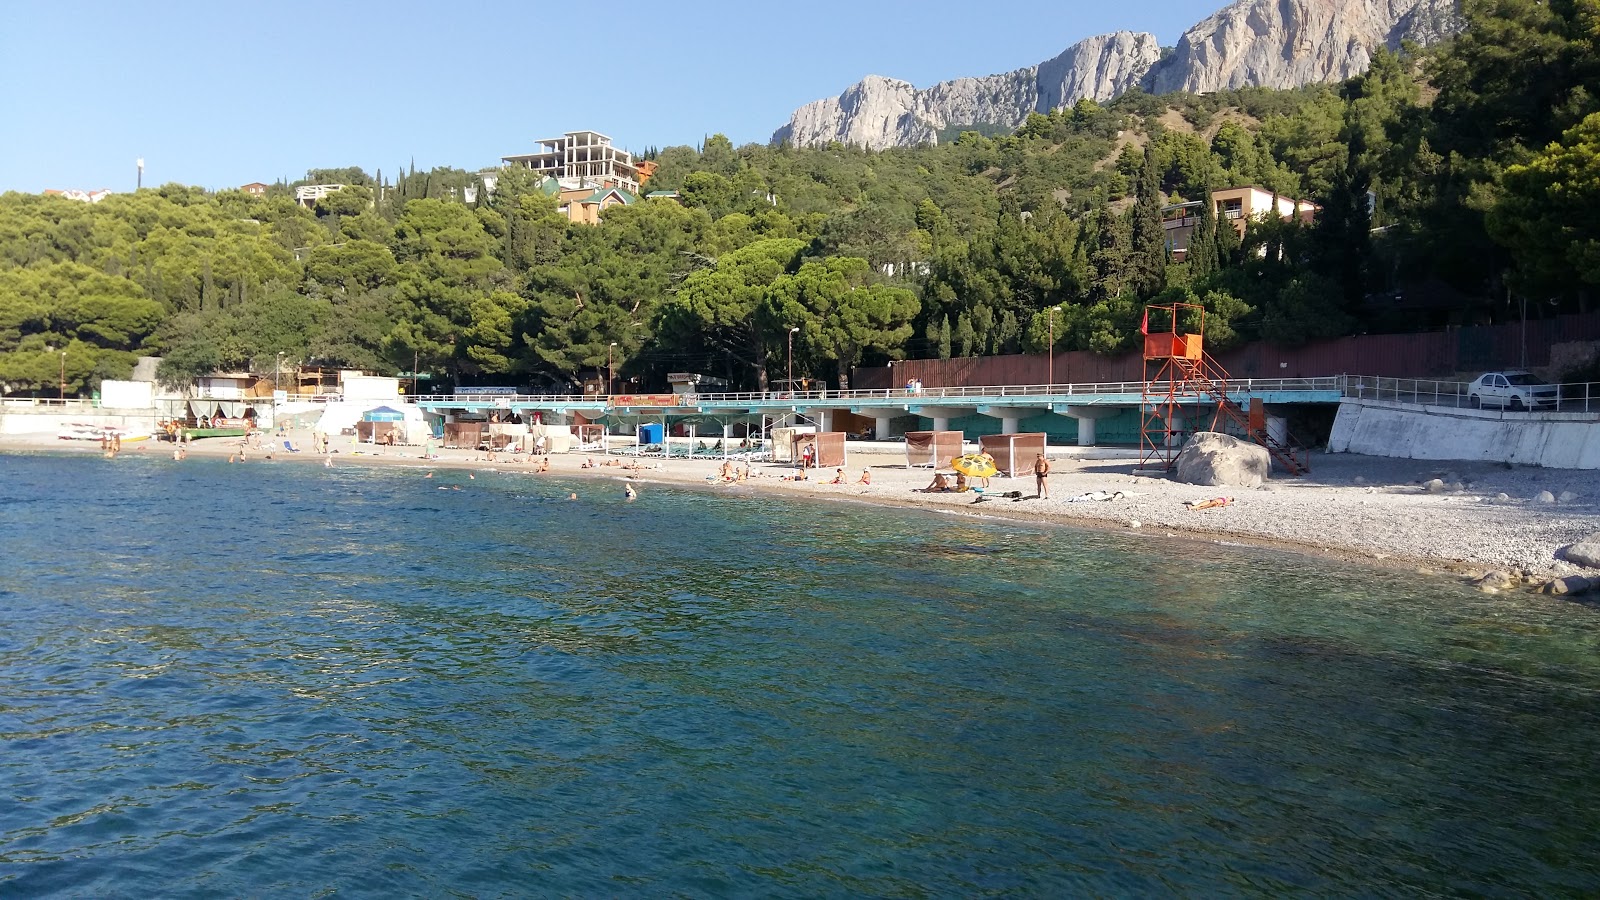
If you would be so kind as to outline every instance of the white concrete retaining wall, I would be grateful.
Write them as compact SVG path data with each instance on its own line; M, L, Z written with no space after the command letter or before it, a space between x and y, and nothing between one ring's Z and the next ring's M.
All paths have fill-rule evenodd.
M1593 414L1508 412L1451 408L1377 401L1349 400L1342 401L1328 444L1331 451L1410 459L1497 461L1557 468L1600 469L1600 420Z
M42 410L37 412L9 408L0 413L0 434L14 435L31 434L51 434L60 432L70 425L85 424L96 426L108 425L131 430L154 432L157 417L152 410L126 410L99 408L89 411L66 412Z

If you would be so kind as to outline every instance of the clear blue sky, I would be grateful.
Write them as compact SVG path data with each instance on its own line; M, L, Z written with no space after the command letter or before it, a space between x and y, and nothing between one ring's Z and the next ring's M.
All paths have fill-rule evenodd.
M0 190L134 188L136 156L146 159L145 185L174 181L213 188L302 176L310 168L354 165L390 173L400 164L477 168L497 163L501 155L528 151L534 139L580 129L598 129L628 149L695 143L719 131L738 143L765 142L799 104L836 94L868 73L897 77L921 86L956 77L1007 71L1046 60L1083 37L1118 30L1150 31L1166 46L1226 0L1143 0L1135 3L971 2L868 3L819 0L804 4L709 2L606 4L464 0L452 3L284 0L267 3L17 1L8 5L0 34L0 102Z

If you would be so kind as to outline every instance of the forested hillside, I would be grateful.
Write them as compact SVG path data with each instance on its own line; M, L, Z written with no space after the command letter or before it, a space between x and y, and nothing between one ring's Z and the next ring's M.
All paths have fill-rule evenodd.
M1334 87L1154 97L1136 94L1034 116L1014 135L965 134L949 145L882 151L732 145L723 137L651 153L662 166L648 189L680 191L682 201L650 200L608 210L600 227L571 226L525 173L503 172L492 195L461 169L386 176L347 169L311 171L307 179L351 184L308 211L280 185L263 198L170 185L89 204L19 193L0 196L0 383L8 393L54 392L64 352L69 393L127 374L136 355L162 355L171 380L215 369L270 371L279 352L292 364L339 365L392 372L418 365L450 382L564 387L616 360L619 377L659 387L665 371L704 371L752 388L782 374L792 327L796 370L837 382L854 366L898 358L1042 351L1053 329L1058 348L1112 352L1131 346L1142 304L1154 297L1204 303L1214 339L1297 342L1361 331L1399 330L1515 317L1526 299L1533 316L1586 307L1600 277L1600 5L1593 0L1466 0L1467 33L1424 56L1380 53L1366 75ZM1246 183L1322 204L1316 224L1256 223L1242 242L1211 220L1184 264L1170 263L1160 223L1161 206Z

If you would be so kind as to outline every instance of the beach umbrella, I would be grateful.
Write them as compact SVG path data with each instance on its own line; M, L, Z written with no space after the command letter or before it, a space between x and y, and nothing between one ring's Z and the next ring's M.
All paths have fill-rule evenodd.
M952 458L950 465L957 472L965 475L970 478L987 478L995 476L998 472L992 461L980 454L967 454L962 456Z

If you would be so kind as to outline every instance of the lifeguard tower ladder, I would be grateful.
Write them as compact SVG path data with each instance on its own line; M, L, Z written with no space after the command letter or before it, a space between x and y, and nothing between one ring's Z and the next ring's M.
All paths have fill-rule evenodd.
M1171 469L1182 446L1186 420L1199 421L1202 406L1214 405L1210 430L1222 431L1230 422L1236 431L1265 448L1275 463L1284 471L1297 476L1309 473L1309 454L1271 435L1266 426L1264 407L1259 399L1252 399L1247 413L1228 393L1229 375L1204 352L1205 309L1197 304L1175 303L1146 306L1141 332L1143 336L1144 380L1141 401L1141 452L1139 469Z

